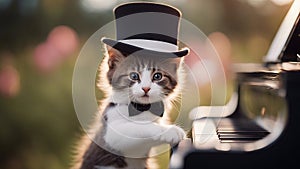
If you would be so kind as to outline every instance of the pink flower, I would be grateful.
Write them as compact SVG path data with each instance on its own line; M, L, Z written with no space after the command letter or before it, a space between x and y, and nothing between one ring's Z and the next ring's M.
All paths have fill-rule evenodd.
M39 45L35 49L33 57L34 61L34 62L38 69L43 72L49 72L55 69L62 61L60 54L56 49L56 48L51 45L47 43L43 43Z
M4 65L2 69L0 71L0 94L8 97L12 97L16 95L19 92L20 88L20 79L18 71L11 65Z
M79 44L78 36L74 30L66 26L57 26L50 32L46 41L46 42L42 43L36 47L35 51L33 56L34 62L38 69L43 72L50 72L54 70L56 68L68 58L71 54L75 52Z
M50 32L48 36L47 43L51 44L59 53L64 57L66 57L73 53L77 48L79 43L79 41L76 32L72 29L66 26L57 26Z

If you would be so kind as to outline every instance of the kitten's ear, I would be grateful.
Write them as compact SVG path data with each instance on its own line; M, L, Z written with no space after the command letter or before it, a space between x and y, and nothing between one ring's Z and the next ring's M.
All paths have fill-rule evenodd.
M112 82L113 76L119 64L124 60L125 60L126 56L116 49L111 47L107 45L105 45L106 50L108 59L107 63L109 68L107 72L107 77L110 84L112 84Z
M108 58L108 64L110 69L114 69L115 67L116 66L123 61L126 57L126 55L122 53L118 50L107 45L106 44L106 48L108 53L109 60Z

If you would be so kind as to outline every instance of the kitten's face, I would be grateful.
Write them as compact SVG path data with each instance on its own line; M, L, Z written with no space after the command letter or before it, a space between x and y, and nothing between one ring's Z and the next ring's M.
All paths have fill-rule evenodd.
M173 92L177 85L177 70L180 62L180 58L165 58L161 56L152 56L142 53L137 52L129 56L125 56L119 52L112 48L109 52L109 70L107 74L109 81L112 86L114 91L118 91L118 97L123 97L122 100L126 99L129 101L146 104L164 100L166 98Z

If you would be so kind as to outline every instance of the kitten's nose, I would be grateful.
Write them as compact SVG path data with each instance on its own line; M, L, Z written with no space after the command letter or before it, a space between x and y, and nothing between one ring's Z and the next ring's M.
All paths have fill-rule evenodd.
M143 87L142 90L147 94L151 88L149 87Z

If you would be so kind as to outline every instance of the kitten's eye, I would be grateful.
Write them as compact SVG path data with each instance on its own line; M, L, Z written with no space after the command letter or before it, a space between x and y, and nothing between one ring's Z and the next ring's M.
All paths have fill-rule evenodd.
M162 73L155 73L153 76L153 80L158 81L162 79Z
M131 72L129 75L130 79L135 81L138 80L139 80L139 74L135 72Z

